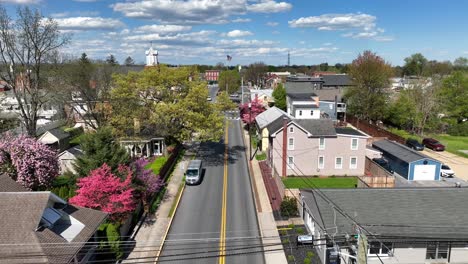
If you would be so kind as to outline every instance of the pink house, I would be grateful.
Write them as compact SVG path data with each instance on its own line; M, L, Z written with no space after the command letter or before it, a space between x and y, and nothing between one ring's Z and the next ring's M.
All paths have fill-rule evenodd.
M271 164L278 174L282 176L294 175L301 176L311 176L315 175L324 176L359 176L364 175L365 165L366 144L369 136L358 130L349 127L343 128L335 128L332 120L320 119L294 119L292 120L285 120L283 126L275 131L270 132L268 157Z

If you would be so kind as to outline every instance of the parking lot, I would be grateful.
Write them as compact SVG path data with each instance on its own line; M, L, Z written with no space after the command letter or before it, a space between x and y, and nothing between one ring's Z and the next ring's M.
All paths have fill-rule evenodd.
M466 181L468 181L468 159L456 155L448 152L446 151L440 152L436 152L426 148L425 149L422 153L432 158L436 159L449 166L455 173L456 177Z

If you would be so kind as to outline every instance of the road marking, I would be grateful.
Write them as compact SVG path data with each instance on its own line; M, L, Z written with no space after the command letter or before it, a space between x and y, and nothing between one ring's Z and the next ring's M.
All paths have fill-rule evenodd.
M221 222L220 239L220 243L219 248L220 246L219 255L220 255L218 264L225 264L225 252L226 244L225 246L226 230L226 218L227 196L227 191L228 177L227 179L228 171L227 167L228 153L228 132L229 122L226 122L225 142L224 165L223 187L222 208Z

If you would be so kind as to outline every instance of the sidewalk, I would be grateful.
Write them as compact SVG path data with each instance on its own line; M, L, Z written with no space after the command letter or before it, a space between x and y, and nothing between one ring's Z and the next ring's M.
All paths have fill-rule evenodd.
M123 260L122 263L136 263L141 262L142 259L147 262L154 261L159 254L159 250L163 242L162 240L166 234L171 218L168 217L172 205L177 198L176 196L178 191L179 186L182 181L184 173L184 168L186 168L190 158L186 154L176 166L168 183L166 192L160 205L155 214L148 215L134 239L136 249L128 255L127 260Z
M287 260L281 244L281 241L274 217L273 212L264 182L259 164L257 160L253 159L250 163L249 171L254 185L253 187L255 194L255 199L257 210L258 221L263 244L280 244L273 246L264 246L265 254L264 252L265 263L272 264L287 264ZM243 130L244 134L244 142L248 142L249 138L247 132ZM246 148L246 157L248 157L248 151Z

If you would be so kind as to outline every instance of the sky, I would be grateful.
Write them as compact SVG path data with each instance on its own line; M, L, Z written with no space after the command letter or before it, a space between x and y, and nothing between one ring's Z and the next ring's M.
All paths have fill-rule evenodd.
M61 51L70 56L78 56L84 52L92 59L102 59L112 54L122 63L129 55L138 63L145 62L145 52L152 44L154 49L158 50L160 62L172 64L215 64L221 62L227 65L248 64L259 61L273 65L286 65L289 51L291 65L309 65L323 63L349 63L365 50L373 51L395 66L404 64L404 58L419 52L431 60L453 60L461 56L468 57L468 1L458 0L278 0L0 0L10 16L15 18L17 6L26 6L39 9L43 16L51 17L57 21L62 33L71 34L71 42ZM232 57L231 61L226 60L227 55Z

